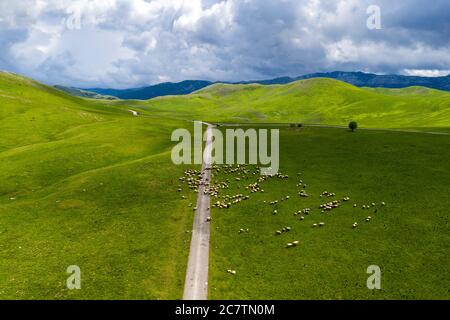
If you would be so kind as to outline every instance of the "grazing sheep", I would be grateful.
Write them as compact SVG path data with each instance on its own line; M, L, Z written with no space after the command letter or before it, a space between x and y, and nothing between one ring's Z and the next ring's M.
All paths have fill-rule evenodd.
M297 246L299 243L299 241L294 241L291 243L295 246Z
M300 193L299 191L299 195L302 197L308 197L309 196L303 189Z
M326 224L324 222L320 222L319 225L320 226L324 226Z
M315 222L313 225L313 227L317 227L318 226Z
M384 206L386 205L385 202L381 202L381 205Z
M354 222L352 226L352 228L357 228L358 227L358 223L356 222Z
M293 247L293 244L291 243L289 243L285 246L288 248Z

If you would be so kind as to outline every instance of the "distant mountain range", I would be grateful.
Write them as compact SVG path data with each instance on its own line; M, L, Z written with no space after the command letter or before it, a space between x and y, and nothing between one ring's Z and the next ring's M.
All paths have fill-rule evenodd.
M287 84L295 81L314 78L329 78L339 80L360 87L403 88L413 86L421 86L441 90L450 91L450 75L442 77L426 77L414 76L392 75L382 75L360 72L347 72L338 71L326 73L314 73L292 78L293 77L281 77L267 80L247 81L237 82L232 84L243 84L256 83L265 85L280 84ZM92 88L86 89L70 88L59 86L57 88L74 95L87 96L88 92L95 93L89 98L100 98L105 97L111 99L111 97L116 97L120 99L129 99L146 100L160 96L188 94L206 87L215 83L231 83L229 82L213 82L201 80L188 80L175 83L168 82L140 88L122 89L112 89Z
M64 91L72 95L87 98L97 99L116 100L118 99L118 97L99 94L95 92L83 90L78 88L61 86L59 85L55 85L54 88Z
M195 80L187 80L181 82L175 83L167 82L145 87L120 90L114 89L106 89L96 88L84 89L85 91L89 91L104 95L110 96L114 96L121 99L132 99L145 100L160 96L175 95L183 95L188 94L208 86L213 83L209 81Z

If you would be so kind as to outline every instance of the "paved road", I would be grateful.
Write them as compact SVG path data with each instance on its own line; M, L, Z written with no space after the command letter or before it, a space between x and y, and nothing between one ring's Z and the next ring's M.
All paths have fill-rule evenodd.
M206 220L210 215L210 207L209 184L211 180L211 163L212 141L212 125L207 124L206 139L202 169L202 176L197 203L197 209L195 213L191 242L183 297L184 300L206 300L208 297L208 276L209 256L210 222Z

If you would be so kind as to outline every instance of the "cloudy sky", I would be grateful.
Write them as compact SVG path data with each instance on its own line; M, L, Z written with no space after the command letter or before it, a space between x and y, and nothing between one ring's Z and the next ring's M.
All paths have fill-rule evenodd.
M19 0L0 0L0 69L20 73L50 84L59 84L83 87L108 87L121 88L148 85L160 82L193 79L235 81L273 78L279 76L296 76L311 72L343 70L434 76L447 75L450 71L450 0L248 0ZM381 29L377 29L376 12L372 4L380 9Z

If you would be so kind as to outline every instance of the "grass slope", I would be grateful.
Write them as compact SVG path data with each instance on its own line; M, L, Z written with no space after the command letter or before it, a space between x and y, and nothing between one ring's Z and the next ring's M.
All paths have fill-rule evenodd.
M450 141L448 137L409 133L370 131L352 133L344 129L305 128L300 130L281 129L280 156L281 173L290 175L287 180L274 178L259 183L264 192L251 193L244 187L257 181L254 175L240 175L240 181L235 180L236 174L217 173L212 180L218 183L229 179L231 188L221 191L221 195L250 194L250 199L234 205L229 209L212 209L212 224L210 294L211 299L449 299L450 280L447 275L450 264L449 251L450 235L448 209L449 171ZM382 290L368 290L366 285L368 265L379 265L382 271ZM340 207L321 214L319 204L345 197L351 198ZM293 213L308 207L312 212L303 221ZM300 179L308 186L304 189L310 196L302 199L297 193L304 188L296 186ZM325 190L336 193L335 197L328 198L318 196ZM290 225L292 230L277 236L274 232ZM297 240L301 243L297 247L287 249L285 244ZM378 205L367 210L360 208L373 202ZM313 228L313 223L325 222L325 226ZM226 273L228 269L237 271L235 276ZM249 233L239 233L240 228L249 229ZM352 229L353 222L359 222L359 228ZM276 207L268 204L275 200L279 201ZM371 222L364 222L369 215L373 217ZM289 195L290 200L280 201ZM383 200L387 206L379 206ZM273 215L275 207L279 213Z
M173 129L192 126L187 120L199 120L243 122L295 122L345 125L349 119L356 119L361 127L412 128L429 131L449 131L449 94L422 88L394 89L362 89L330 79L313 79L285 85L215 85L186 96L158 98L146 101L109 101L78 98L14 74L0 72L0 298L28 299L133 298L158 299L181 298L190 239L188 231L192 226L192 210L187 203L195 203L196 193L175 192L185 166L174 166L170 159L171 142L169 137ZM448 136L361 130L353 134L341 129L306 128L299 130L283 129L281 137L281 170L291 175L288 181L263 181L265 194L252 194L250 200L225 211L213 209L210 290L211 298L448 298L448 213ZM325 190L336 192L338 198L348 195L357 204L385 201L389 204L376 214L346 205L328 214L317 213L318 194ZM382 291L370 291L365 288L367 264L379 264L383 270ZM81 266L82 290L69 291L66 287L66 268L73 264ZM300 171L312 197L305 199L297 197L296 174ZM292 197L278 206L279 214L274 217L263 200L272 201L288 194ZM371 223L352 231L351 224L370 214L375 217ZM293 216L294 211L310 206L313 212L303 221ZM236 183L232 178L232 188L227 193L246 193L244 182ZM293 227L291 233L276 237L272 233L286 225ZM286 251L284 244L297 239L302 243L299 247ZM311 223L326 221L326 227L313 230ZM143 117L132 117L129 108L141 111ZM238 270L235 278L226 273L227 268ZM238 234L239 228L250 228L250 233ZM215 181L227 178L219 175Z
M188 210L186 202L195 200L196 194L187 195L188 199L182 201L180 195L160 186L174 185L182 174L184 167L174 167L170 159L170 135L173 129L185 126L184 122L131 117L129 112L102 102L75 98L27 79L9 74L0 74L0 131L1 135L0 164L0 298L28 299L35 298L51 299L58 298L126 298L181 299L190 236L185 232L192 225L192 210ZM80 265L82 277L82 290L69 291L66 287L66 270L69 265Z
M136 105L143 111L154 115L167 116L171 114L175 116L201 119L220 122L284 122L321 123L333 125L345 125L351 120L355 120L363 127L397 128L444 127L450 127L450 93L427 89L362 89L333 79L309 79L285 85L274 85L266 86L254 84L244 85L238 85L216 84L186 96L156 98Z

